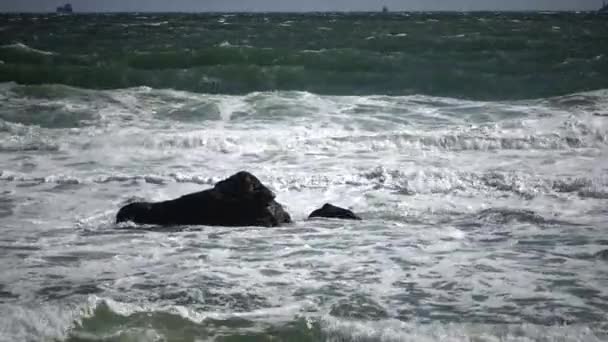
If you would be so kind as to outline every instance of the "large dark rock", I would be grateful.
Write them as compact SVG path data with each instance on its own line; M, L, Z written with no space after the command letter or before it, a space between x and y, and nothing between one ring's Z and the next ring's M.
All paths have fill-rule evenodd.
M274 200L275 194L261 183L255 176L245 171L242 171L216 184L214 188L186 195L176 199L160 202L138 202L129 204L120 209L116 218L117 223L128 221L143 224L172 225L202 225L225 226L265 226L272 227L291 222L290 216L279 203Z
M361 218L351 211L347 209L341 208L328 203L325 203L322 208L315 210L309 215L309 219L317 217L334 218L356 220L361 220Z

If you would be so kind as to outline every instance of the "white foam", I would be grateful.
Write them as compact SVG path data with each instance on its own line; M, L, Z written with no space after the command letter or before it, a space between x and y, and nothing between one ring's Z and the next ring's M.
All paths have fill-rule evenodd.
M50 304L38 304L34 306L26 306L11 304L0 304L0 314L2 318L0 321L0 341L23 341L62 340L66 338L69 331L75 323L79 322L86 310L86 306L68 305L57 306Z
M495 325L485 324L444 324L440 323L420 324L388 320L371 323L346 321L329 317L325 317L322 325L327 334L329 340L366 341L432 342L439 341L451 342L486 341L532 342L537 341L556 341L573 342L586 341L593 342L602 340L601 336L596 335L587 326L555 326L551 327L528 324Z
M54 52L37 49L31 47L25 44L18 42L18 43L0 46L0 48L9 49L21 50L22 51L37 54L50 56L55 54Z

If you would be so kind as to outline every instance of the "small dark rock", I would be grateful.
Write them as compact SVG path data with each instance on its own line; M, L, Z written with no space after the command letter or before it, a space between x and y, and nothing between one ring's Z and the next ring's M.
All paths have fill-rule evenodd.
M341 208L328 203L326 203L323 207L314 211L310 214L308 218L320 217L331 218L347 219L354 220L361 220L361 218L351 211L347 209Z
M201 225L224 226L265 226L272 227L291 222L290 216L279 203L274 200L275 194L250 173L243 171L217 183L214 188L182 196L176 199L160 202L139 202L128 204L120 209L116 218L117 223L128 221L143 224L170 225Z

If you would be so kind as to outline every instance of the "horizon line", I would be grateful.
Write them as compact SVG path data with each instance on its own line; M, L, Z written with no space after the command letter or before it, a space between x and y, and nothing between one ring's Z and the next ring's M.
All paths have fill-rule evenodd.
M140 14L144 13L167 14L264 14L268 13L291 14L319 14L323 13L346 14L378 14L383 15L413 13L594 13L598 10L552 10L544 9L514 10L498 9L496 10L482 9L480 10L397 10L385 12L374 10L312 10L294 11L272 10L263 10L241 11L234 10L212 11L187 11L169 10L157 11L153 10L135 11L75 11L71 13L59 13L55 11L0 11L0 14L55 14L65 16L83 14Z

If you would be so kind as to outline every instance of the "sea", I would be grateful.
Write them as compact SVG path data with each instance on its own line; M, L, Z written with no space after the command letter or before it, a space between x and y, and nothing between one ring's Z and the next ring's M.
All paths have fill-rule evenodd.
M310 341L587 342L608 341L608 17L590 13L547 13L389 13L33 14L0 14L0 341ZM295 222L281 227L150 226L114 222L118 208L133 201L160 201L203 190L242 169L254 174L275 193ZM326 202L352 209L364 220L307 219L309 213Z

